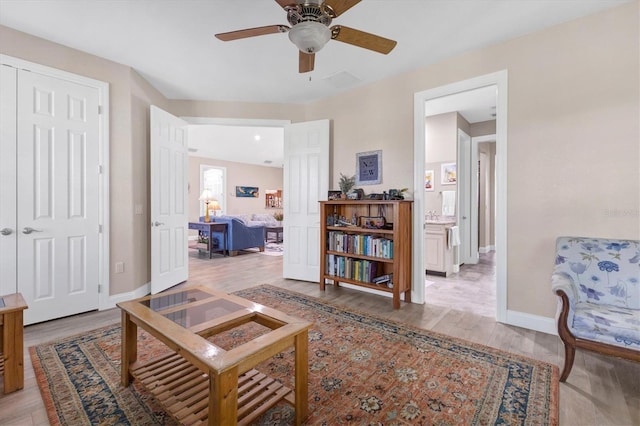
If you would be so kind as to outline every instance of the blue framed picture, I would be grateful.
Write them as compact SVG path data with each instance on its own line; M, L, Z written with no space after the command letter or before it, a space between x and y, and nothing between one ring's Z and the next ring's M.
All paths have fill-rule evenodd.
M257 198L259 195L259 188L257 187L241 186L236 186L236 197L244 197Z
M359 153L356 154L357 158L356 165L356 185L365 185L380 184L382 181L382 150L374 151Z

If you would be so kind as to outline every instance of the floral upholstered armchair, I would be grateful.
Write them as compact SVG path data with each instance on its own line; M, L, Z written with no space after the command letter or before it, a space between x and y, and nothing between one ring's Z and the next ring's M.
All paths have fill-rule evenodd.
M559 334L565 346L565 362L560 381L566 380L572 368L576 347L640 362L640 241L611 239L572 237L559 237L556 243L556 256L554 272L552 276L552 289L559 297L557 317Z

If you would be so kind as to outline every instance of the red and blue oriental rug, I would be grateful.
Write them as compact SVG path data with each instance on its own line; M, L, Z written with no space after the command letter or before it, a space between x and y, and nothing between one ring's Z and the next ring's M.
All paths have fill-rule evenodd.
M313 322L309 335L309 416L307 425L558 425L558 371L557 366L349 310L308 296L265 285L237 292L237 295ZM135 384L126 388L120 387L120 329L118 324L60 341L29 348L51 425L99 424L104 425L175 425L149 394ZM291 349L260 365L256 369L293 387L293 354ZM215 338L215 343L226 348L236 346L262 332L250 327L232 330ZM293 409L283 402L260 418L259 425L292 425ZM140 330L139 357L142 361L167 350L152 337Z

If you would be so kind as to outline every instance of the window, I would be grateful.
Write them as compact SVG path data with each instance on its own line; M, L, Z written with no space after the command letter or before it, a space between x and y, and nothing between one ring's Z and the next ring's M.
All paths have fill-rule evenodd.
M221 209L217 212L210 212L214 215L221 215L226 213L226 168L207 165L200 165L200 190L199 194L201 194L203 190L208 189L212 192L214 197L218 202ZM204 203L200 203L200 216L205 216L205 207Z

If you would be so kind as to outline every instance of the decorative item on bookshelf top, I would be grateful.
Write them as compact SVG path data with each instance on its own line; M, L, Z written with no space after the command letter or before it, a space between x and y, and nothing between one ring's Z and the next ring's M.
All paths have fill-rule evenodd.
M362 216L360 219L362 228L375 229L381 229L385 227L386 221L384 216L370 217Z
M341 191L345 196L345 197L342 198L346 198L346 193L347 194L354 188L355 184L355 175L350 177L340 173L340 175L339 186Z

